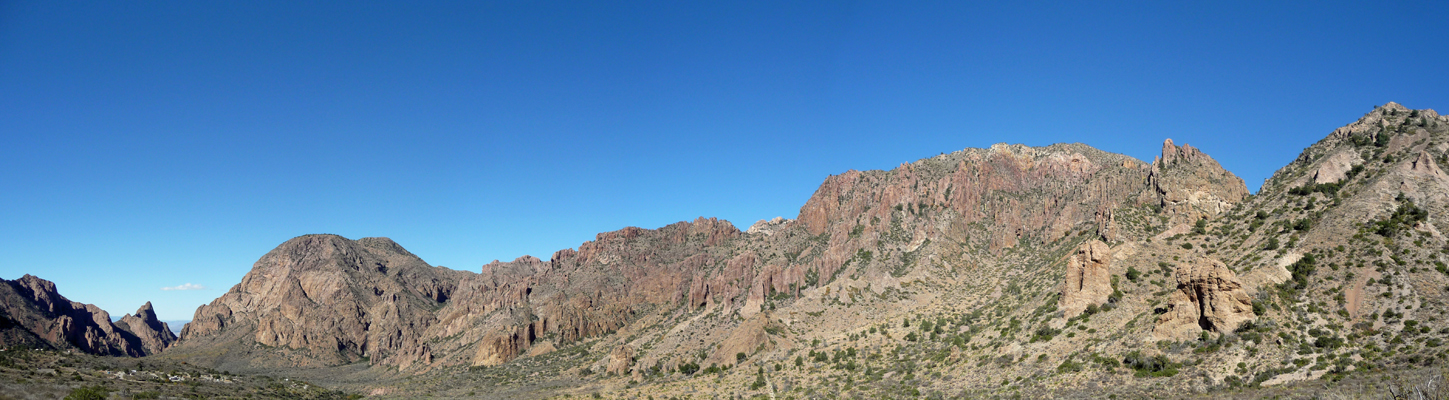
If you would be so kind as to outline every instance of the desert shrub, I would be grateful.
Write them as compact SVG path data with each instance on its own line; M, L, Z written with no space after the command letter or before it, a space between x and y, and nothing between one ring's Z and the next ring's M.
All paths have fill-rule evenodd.
M1060 330L1052 328L1046 325L1044 325L1035 330L1030 340L1032 343L1040 341L1044 342L1049 341L1056 335L1060 334Z
M97 386L86 386L73 389L64 399L67 400L103 400L109 398L110 390L103 386L95 385Z
M1069 359L1062 362L1057 368L1058 373L1069 373L1082 371L1083 367L1081 363Z
M1291 283L1294 289L1304 289L1308 283L1308 277L1316 271L1316 257L1311 253L1307 253L1299 260L1288 267L1289 271L1293 274L1290 281L1282 284L1286 286Z
M1135 371L1135 376L1140 377L1168 377L1175 376L1179 371L1180 364L1174 363L1164 355L1148 356L1143 355L1140 351L1134 351L1124 356L1122 364Z
M1373 232L1388 239L1396 236L1413 226L1416 223L1427 219L1428 211L1420 208L1411 201L1403 200L1403 196L1401 193L1399 197L1402 202L1392 215L1388 216L1383 220L1377 221L1372 224Z

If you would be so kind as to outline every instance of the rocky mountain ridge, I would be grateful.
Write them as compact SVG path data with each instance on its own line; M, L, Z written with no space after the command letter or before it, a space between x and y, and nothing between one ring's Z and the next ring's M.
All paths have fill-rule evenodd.
M93 354L138 357L160 353L178 339L165 323L157 320L151 304L147 302L134 314L128 314L113 324L107 312L93 305L70 301L60 294L52 282L27 274L16 280L0 280L0 346L11 347L74 349Z
M483 397L539 397L606 392L616 397L740 395L810 398L831 395L897 398L944 396L1055 397L1068 386L1090 397L1265 387L1306 380L1429 366L1448 360L1449 269L1445 268L1449 179L1440 166L1449 161L1449 118L1389 102L1313 144L1251 196L1240 180L1199 149L1167 140L1151 163L1073 143L1036 147L1002 144L917 160L888 171L850 171L827 178L793 219L761 220L742 233L727 221L703 218L654 229L627 227L553 254L548 261L530 257L484 265L475 272L432 267L389 239L310 235L291 239L258 260L240 284L198 311L177 344L159 356L235 371L282 371L326 377L381 396L433 393L456 397L477 397L469 388L491 387Z
M880 295L904 292L903 285L930 276L929 270L952 264L962 267L1022 258L1022 247L1057 246L1085 235L1114 241L1143 227L1120 225L1114 218L1118 209L1157 206L1164 215L1187 219L1220 214L1224 205L1247 195L1243 183L1191 146L1178 147L1167 141L1162 158L1151 164L1074 143L1035 148L1013 144L966 150L901 165L893 171L851 171L828 178L794 218L762 221L744 233L725 221L703 218L654 230L632 227L605 233L575 249L559 250L547 262L530 257L485 265L477 272L440 276L431 281L449 295L408 312L398 312L397 322L385 325L395 338L400 326L412 327L411 336L382 352L367 339L374 326L355 323L375 315L365 299L396 291L350 286L363 296L310 295L320 285L329 293L344 292L346 280L307 278L328 268L363 272L372 261L294 262L274 256L279 252L305 258L319 236L297 237L262 258L237 288L199 311L184 332L180 354L238 340L276 347L288 357L251 357L237 366L282 365L340 365L366 359L372 364L424 371L451 366L494 366L627 331L650 338L617 345L615 353L630 354L645 368L675 369L693 363L736 364L735 353L756 353L800 345L768 333L783 324L770 310L803 299L851 304L862 290ZM737 315L742 321L699 321L700 313ZM328 249L357 246L344 238L327 235ZM318 321L288 308L330 310ZM274 311L252 310L252 304L289 304ZM614 361L600 361L599 370L622 368ZM318 333L314 326L353 328ZM638 331L650 325L671 327L647 332ZM277 284L280 276L298 276Z

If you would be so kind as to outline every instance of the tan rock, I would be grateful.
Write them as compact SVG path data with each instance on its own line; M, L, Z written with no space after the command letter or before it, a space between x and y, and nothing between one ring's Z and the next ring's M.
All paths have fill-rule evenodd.
M1171 296L1165 313L1159 316L1152 334L1158 339L1189 340L1198 336L1200 331L1230 332L1238 328L1243 322L1255 319L1250 298L1232 271L1219 261L1210 258L1196 262L1180 264L1175 272L1177 289Z
M1317 170L1313 173L1313 182L1320 184L1337 182L1345 178L1348 171L1350 171L1355 163L1361 161L1357 153L1352 151L1341 151L1330 156L1322 162Z
M768 236L774 234L775 232L785 228L789 223L795 220L786 219L780 216L774 218L769 220L759 220L744 232L747 234L760 234Z
M617 375L626 375L630 372L635 360L635 351L632 346L625 344L615 348L609 355L605 372Z
M1068 260L1067 269L1060 291L1059 306L1063 311L1066 318L1076 317L1091 305L1100 305L1106 303L1112 291L1108 267L1110 259L1110 250L1106 244L1098 240L1091 240L1080 245Z
M182 330L182 346L233 345L240 335L262 345L301 352L272 352L273 361L286 366L330 366L360 361L365 358L376 364L407 366L433 358L422 333L438 319L430 310L451 298L461 272L432 267L387 238L365 238L353 241L336 235L306 235L289 240L259 259L241 282L212 303L198 308L192 322Z
M516 332L498 331L486 336L480 343L472 361L473 366L493 366L502 364L518 356L521 346L519 337Z
M732 330L729 336L721 342L713 354L706 359L706 364L723 365L733 365L737 363L737 355L743 353L749 356L755 354L757 350L769 343L769 338L765 328L770 322L771 314L767 312L762 312L743 322Z
M1414 160L1407 165L1408 171L1413 173L1435 177L1444 177L1445 173L1437 165L1433 158L1428 152L1420 151Z

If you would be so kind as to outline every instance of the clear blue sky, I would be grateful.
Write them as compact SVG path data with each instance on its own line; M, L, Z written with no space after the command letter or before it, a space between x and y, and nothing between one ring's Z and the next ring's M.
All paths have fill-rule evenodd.
M391 237L432 264L476 271L485 262L531 254L542 258L622 226L656 227L701 216L723 217L742 227L773 216L793 217L824 177L851 169L884 169L939 153L1003 142L1037 145L1074 141L1151 161L1165 137L1200 147L1254 188L1308 145L1383 103L1394 100L1412 108L1449 109L1449 32L1445 2L1312 3L1303 9L1270 2L1044 2L861 2L335 2L2 2L0 13L0 277L12 280L28 272L56 282L64 295L123 315L152 300L163 319L189 319L195 307L225 293L266 252L291 237L309 233ZM207 287L201 290L160 290L187 283Z

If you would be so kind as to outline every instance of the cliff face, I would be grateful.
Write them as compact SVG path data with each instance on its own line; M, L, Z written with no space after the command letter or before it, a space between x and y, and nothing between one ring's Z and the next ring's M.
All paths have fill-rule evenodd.
M831 234L832 244L844 242L841 237L861 225L860 234L879 238L916 240L939 236L946 230L927 221L950 211L955 228L977 224L985 246L994 253L1015 246L1023 239L1049 243L1067 236L1081 223L1092 223L1099 234L1110 235L1111 210L1134 203L1145 189L1144 182L1151 170L1148 165L1129 157L1108 153L1080 144L1053 145L1041 148L1000 144L987 149L971 149L905 164L892 171L851 172L830 177L802 208L799 220L811 234ZM901 232L897 226L914 226L918 230Z
M26 275L15 281L0 279L0 333L0 345L66 349L76 349L90 354L138 357L159 353L177 339L163 323L157 320L149 302L135 315L129 315L113 325L108 313L93 305L70 301L58 292L54 283L31 275Z
M1111 284L1111 274L1108 268L1110 257L1108 246L1102 242L1094 240L1082 244L1069 259L1060 294L1060 307L1067 318L1075 317L1092 305L1101 305L1107 302L1113 290Z

